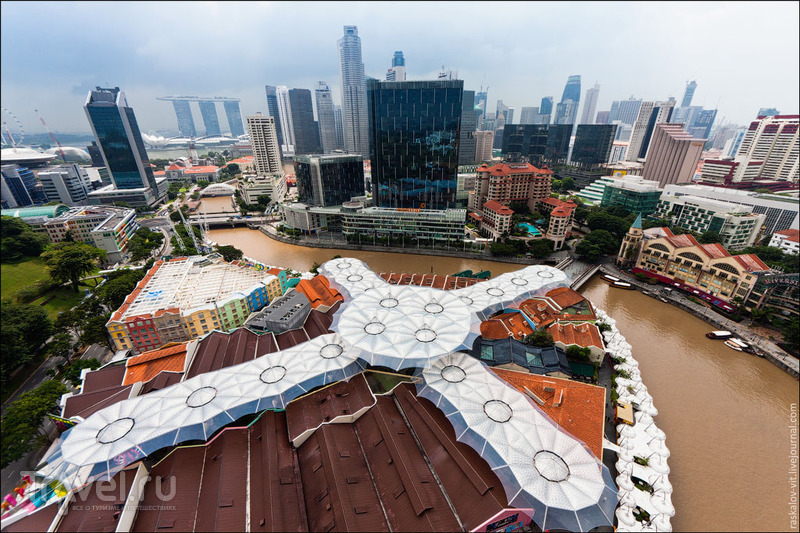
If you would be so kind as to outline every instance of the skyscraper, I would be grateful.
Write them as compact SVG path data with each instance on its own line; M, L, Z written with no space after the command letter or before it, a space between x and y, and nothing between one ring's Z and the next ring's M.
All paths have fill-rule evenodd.
M310 90L293 88L289 92L289 98L292 123L294 132L295 154L311 154L320 152L318 127L314 120L312 99Z
M206 136L221 136L221 132L215 102L210 100L199 101L199 106L202 118L204 123Z
M570 159L570 163L579 165L592 166L608 163L616 133L617 126L612 124L582 124L577 126L575 140Z
M780 111L775 108L760 108L758 112L757 117L766 116L775 116L780 115Z
M291 108L289 96L289 89L285 86L278 86L276 89L276 94L282 132L283 144L280 146L281 152L284 156L294 154L295 150L294 125L293 127Z
M374 203L379 207L442 209L458 206L456 198L460 124L462 112L463 80L451 80L404 82L382 82L370 79L368 85L370 152Z
M386 81L406 81L405 59L402 51L395 51L392 60L392 66L387 72L386 77Z
M459 153L459 157L458 161L459 165L470 165L475 163L475 156L476 142L474 134L477 129L477 112L474 103L475 91L464 91L462 98L461 127L460 132Z
M650 149L642 173L643 179L658 181L660 188L668 184L691 182L701 155L704 143L702 140L695 139L678 124L659 123L655 126Z
M474 104L479 113L479 119L482 119L486 117L487 102L487 98L488 92L484 91L480 91L475 93L475 97Z
M113 203L113 201L124 201L134 206L155 205L165 198L168 186L165 178L158 185L149 161L133 110L128 104L125 95L119 88L97 88L89 93L84 107L88 119L113 184L90 193L90 203Z
M277 140L277 132L274 117L268 116L263 116L260 113L254 116L250 116L246 118L249 133L253 150L254 162L256 173L261 176L282 172L281 159L281 155Z
M88 205L88 193L92 191L89 175L86 169L77 164L64 164L54 169L39 172L38 177L43 186L48 202L56 201L71 206Z
M275 126L277 133L278 144L282 146L284 145L283 135L280 117L279 106L277 96L277 89L275 86L265 85L266 90L267 106L269 116L273 117Z
M553 124L548 127L545 151L543 158L543 163L551 167L558 164L566 164L569 153L569 145L573 127L571 124Z
M548 125L540 124L519 124L517 125L507 125L504 129L502 141L502 151L503 157L509 160L517 162L524 160L536 166L541 166L547 145L548 131Z
M792 181L798 182L798 144L800 140L798 133L800 120L797 115L780 115L776 116L768 115L767 117L751 122L738 150L735 161L742 162L742 166L746 167L751 164L751 160L764 161L760 174L760 179Z
M595 124L608 124L609 122L609 111L598 111L596 115Z
M327 155L300 155L295 158L294 165L297 182L298 196L299 201L308 205L323 207L335 206L350 201L352 197L364 196L364 172L363 157L359 155L331 154Z
M642 100L631 97L629 99L621 101L614 101L612 104L608 119L608 123L612 123L618 119L623 124L633 125L635 123L642 105Z
M580 101L581 83L581 75L573 75L568 77L567 83L563 92L561 101L556 110L556 124L575 124L576 122L578 109Z
M223 105L230 129L232 138L236 138L244 134L244 130L242 120L239 103L238 101L224 101Z
M695 81L687 82L685 91L682 100L680 107L685 108L691 106L692 99L697 86L696 80Z
M695 139L709 139L711 130L713 126L717 112L717 109L709 110L704 109L697 114L693 123L685 130L692 134Z
M540 114L552 115L554 102L554 98L552 96L548 96L542 98L540 106L540 111L539 109Z
M535 124L536 117L539 113L539 107L522 107L521 109L520 120L519 125L531 124Z
M585 97L583 111L580 123L583 124L591 124L595 116L597 101L599 95L600 85L595 83L593 87L586 90L586 95Z
M194 122L189 101L183 100L173 100L172 102L178 122L178 128L181 135L187 137L193 138L197 136Z
M335 146L337 150L344 150L344 141L343 118L342 108L339 104L334 104L334 120L336 136L336 142Z
M505 126L504 125L511 122L511 117L513 117L513 109L505 105L502 100L497 100L497 108L495 116L496 120L497 118L496 126L497 130Z
M322 152L327 154L336 149L336 126L335 121L334 106L330 89L325 82L319 81L315 92L319 129L319 133Z
M366 155L370 153L368 134L369 125L368 120L364 68L362 60L361 43L356 26L344 26L344 36L338 41L340 56L340 71L342 86L343 116L343 124L345 148L348 152Z
M24 207L32 205L34 202L27 182L30 181L31 189L35 182L35 178L33 174L29 169L20 167L16 164L2 165L2 194L1 194L3 209L8 209L18 207Z
M656 124L669 122L675 101L663 101L661 102L643 102L631 135L629 148L626 157L626 161L636 161L641 158L646 158L647 153L652 135Z

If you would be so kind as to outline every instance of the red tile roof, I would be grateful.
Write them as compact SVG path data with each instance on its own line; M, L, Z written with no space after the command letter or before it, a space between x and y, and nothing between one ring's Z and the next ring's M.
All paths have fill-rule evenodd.
M554 342L560 342L567 346L572 345L576 345L582 347L587 347L594 346L601 349L604 349L602 338L598 328L594 325L589 323L578 324L558 322L547 327L547 332L551 334Z
M380 273L380 277L389 283L395 285L414 285L430 287L448 290L467 287L479 282L483 280L478 278L456 277L443 275L427 274L391 273Z
M789 229L775 232L775 234L780 235L787 237L786 241L787 240L791 242L800 242L800 230L796 229Z
M570 307L586 300L579 292L567 287L561 287L552 290L546 293L546 296L552 299L562 309Z
M212 164L207 166L194 166L190 168L185 170L186 175L187 174L210 173L215 173L220 168Z
M483 204L483 208L492 211L501 215L513 215L514 211L495 200L490 200Z
M127 385L139 382L145 382L150 380L163 371L174 372L183 372L186 355L187 345L189 343L184 342L156 350L149 351L127 360L127 368L123 384Z
M304 279L299 282L295 288L306 296L311 303L313 310L321 306L328 308L338 301L344 301L343 296L335 289L331 288L328 279L321 275L318 275L311 279Z
M771 268L767 265L754 254L744 254L733 256L736 261L746 270L749 272L757 272L769 270Z
M554 307L554 303L542 298L532 298L523 302L519 305L519 309L525 313L538 327L543 327L555 321L561 310Z
M521 313L513 312L498 315L485 321L480 324L481 337L492 340L505 339L512 336L519 341L526 336L533 333L533 329Z
M717 243L710 244L704 244L700 245L701 249L711 258L720 258L729 257L730 255L721 244Z
M497 176L506 176L514 174L528 174L532 173L543 174L552 174L551 170L545 168L541 169L534 166L529 163L511 163L513 164L504 163L496 164L490 167L484 163L484 164L476 170L479 172L488 172L492 175Z
M602 458L602 445L605 411L605 388L574 381L496 368L491 368L497 375L525 394L525 387L544 401L544 405L534 404L540 408L555 422L576 438L584 442L597 458ZM545 386L553 390L544 390Z

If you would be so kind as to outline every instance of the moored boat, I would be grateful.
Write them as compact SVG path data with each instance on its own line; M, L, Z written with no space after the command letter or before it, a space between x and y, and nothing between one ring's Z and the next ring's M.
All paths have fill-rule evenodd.
M725 341L725 345L737 351L744 351L749 349L749 345L737 338L732 338Z
M611 286L614 287L629 290L635 290L635 287L629 283L624 282L620 281L616 281L611 283Z
M732 332L726 331L713 331L706 334L706 337L710 339L728 339L734 336Z
M610 275L604 274L600 278L607 282L612 283L622 281L618 278Z

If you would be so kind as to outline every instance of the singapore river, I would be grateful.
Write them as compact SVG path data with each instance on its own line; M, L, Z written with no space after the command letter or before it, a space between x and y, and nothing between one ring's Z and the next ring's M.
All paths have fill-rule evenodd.
M666 443L670 450L670 480L674 487L672 500L677 512L671 523L675 531L790 531L789 503L791 498L790 412L797 409L798 387L796 380L764 359L731 350L720 341L709 340L703 335L714 328L677 308L634 291L613 289L595 277L580 291L616 319L618 328L632 346L646 385L659 412L656 421L667 436ZM471 259L300 247L273 241L258 231L241 228L210 230L210 239L220 244L231 244L243 250L245 255L267 264L306 272L315 262L321 264L336 255L356 257L364 261L376 272L408 272L449 274L468 269L475 271L489 269L493 276L519 269L522 265Z

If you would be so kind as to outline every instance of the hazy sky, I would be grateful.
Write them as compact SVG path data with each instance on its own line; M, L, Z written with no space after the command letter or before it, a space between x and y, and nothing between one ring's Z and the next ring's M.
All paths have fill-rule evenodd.
M44 131L34 112L37 107L52 129L65 132L90 132L83 108L88 90L96 85L121 87L134 109L142 130L178 130L171 103L154 100L163 95L229 96L242 98L242 115L266 112L264 84L313 89L319 79L329 83L339 104L340 87L338 45L343 25L358 25L366 74L383 80L395 49L405 53L408 79L434 79L442 66L456 70L469 91L489 86L489 109L493 114L498 99L515 108L516 123L522 106L538 106L543 95L560 100L568 75L582 75L582 98L595 81L601 85L597 110L608 110L612 100L634 96L646 99L682 98L686 80L698 80L693 104L719 108L718 119L746 125L761 107L777 107L783 114L798 114L800 48L798 2L665 2L661 3L489 2L362 2L164 3L2 2L0 41L2 106L16 115L27 132ZM203 130L198 111L194 109L198 130ZM220 106L220 123L227 126Z

